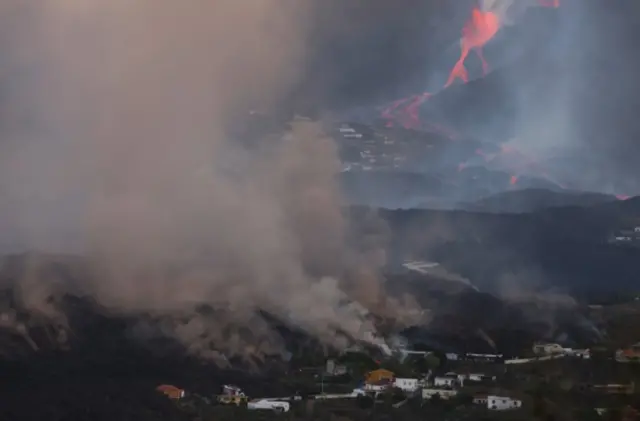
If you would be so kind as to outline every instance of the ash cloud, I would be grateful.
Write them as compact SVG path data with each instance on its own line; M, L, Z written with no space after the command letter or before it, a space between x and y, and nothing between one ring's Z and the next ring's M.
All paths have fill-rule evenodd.
M2 102L2 140L0 144L0 217L6 249L76 252L88 256L90 276L78 286L61 286L33 276L20 280L19 298L29 309L50 316L49 296L66 288L92 297L102 306L119 315L146 316L138 331L151 332L144 323L151 323L156 332L176 338L196 354L218 358L217 352L241 355L283 351L278 337L259 315L261 310L300 328L329 345L344 346L349 338L363 339L372 327L366 316L349 304L349 296L355 296L368 308L394 309L381 296L378 274L369 266L379 264L380 254L348 247L339 191L334 178L339 165L333 145L312 122L297 122L284 138L272 137L249 149L228 136L225 128L250 107L273 108L301 78L305 65L306 28L314 9L311 1L256 0L248 3L229 0L176 2L172 0L51 0L34 5L18 1L4 2L1 11L3 38L0 80L5 90ZM211 312L195 311L204 304Z

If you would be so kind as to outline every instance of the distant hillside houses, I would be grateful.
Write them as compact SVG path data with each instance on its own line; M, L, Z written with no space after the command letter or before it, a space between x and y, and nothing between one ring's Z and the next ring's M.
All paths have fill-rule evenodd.
M625 245L640 246L640 226L635 226L637 227L623 229L613 232L609 238L609 243L620 245Z
M344 139L371 139L373 136L373 131L368 127L362 124L346 122L341 122L343 123L339 123L335 129L338 135Z
M482 363L498 363L504 361L504 354L492 354L470 353L459 354L457 353L446 353L445 355L448 361L470 361Z

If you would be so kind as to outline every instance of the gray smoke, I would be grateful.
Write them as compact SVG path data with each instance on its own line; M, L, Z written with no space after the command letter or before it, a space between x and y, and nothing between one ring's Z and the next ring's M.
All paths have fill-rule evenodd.
M341 211L341 198L333 177L339 165L333 145L312 122L296 122L288 136L266 139L254 148L243 147L224 131L239 111L251 106L272 107L295 85L304 67L307 23L313 10L309 0L256 0L252 2L193 0L186 3L169 0L50 0L36 4L10 0L1 6L3 53L0 75L3 88L0 154L0 216L4 249L35 249L49 252L72 251L88 256L91 276L75 288L117 314L145 316L158 332L174 337L200 355L282 352L282 344L256 312L263 310L302 329L326 343L342 346L348 338L362 338L372 329L365 315L351 307L345 291L360 297L379 290L379 279L367 256L345 245L346 226ZM22 301L48 316L56 312L43 304L61 286L31 275L20 284ZM362 304L370 308L385 300L377 293ZM214 310L206 314L195 311L202 304ZM151 332L141 324L139 331Z

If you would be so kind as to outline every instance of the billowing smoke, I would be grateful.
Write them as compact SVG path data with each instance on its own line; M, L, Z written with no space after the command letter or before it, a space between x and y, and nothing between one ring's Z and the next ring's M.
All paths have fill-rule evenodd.
M482 12L489 12L495 14L500 22L500 26L511 25L515 24L519 18L521 18L526 9L537 6L548 7L552 7L556 8L560 6L560 0L478 0L479 8Z
M281 352L283 346L259 312L265 312L337 347L348 338L371 337L366 312L351 304L345 290L369 308L380 303L378 276L368 265L380 263L379 253L361 253L345 245L346 226L341 211L341 199L333 177L339 165L333 145L313 122L297 121L288 135L267 137L253 147L240 144L225 131L252 107L270 110L293 87L303 72L311 1L258 0L247 3L234 0L177 2L172 0L49 0L36 5L18 1L4 2L1 8L3 39L0 75L3 86L0 156L1 216L4 248L78 252L89 257L91 275L79 288L109 310L122 315L142 315L163 334L174 337L199 355ZM52 291L42 290L41 279L32 276L21 282L20 297L35 297L28 307L34 309L47 302ZM43 297L32 291L49 291ZM53 312L45 306L39 312Z

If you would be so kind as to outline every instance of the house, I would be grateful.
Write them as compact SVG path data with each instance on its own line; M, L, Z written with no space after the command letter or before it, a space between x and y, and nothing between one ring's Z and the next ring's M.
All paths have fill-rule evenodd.
M572 357L586 359L590 359L591 356L590 349L576 349L566 348L565 351L568 355Z
M488 395L484 394L478 394L480 395L475 395L473 398L473 403L479 405L487 405L488 403Z
M185 391L174 386L170 385L161 385L156 388L156 391L162 393L171 399L180 399L184 397L185 395Z
M458 391L456 390L451 390L432 388L422 388L422 399L430 399L434 396L437 395L442 399L446 400L451 398L457 395Z
M222 393L217 399L219 403L224 404L228 404L239 405L244 402L246 402L248 398L240 388L236 386L232 385L224 385Z
M502 354L489 354L469 353L464 354L464 359L469 361L490 363L488 362L498 362L503 361L504 358Z
M384 369L377 369L366 374L365 380L365 384L376 384L384 380L392 381L394 377L394 373L388 370Z
M505 410L521 408L522 406L522 401L517 399L513 399L508 397L489 395L491 396L487 396L487 408L491 410Z
M237 386L233 385L223 385L223 393L221 393L225 396L245 396L243 391Z
M459 354L455 353L446 353L445 356L448 361L455 361L459 360L460 357Z
M386 390L390 388L393 384L392 380L390 379L383 379L376 383L365 383L364 386L364 390L368 392L381 392Z
M344 375L348 373L348 369L345 365L337 364L334 359L330 359L326 361L325 370L325 374L329 376L340 376Z
M456 374L459 383L462 387L467 381L474 382L491 382L496 381L496 376L491 376L480 373L469 373L467 374Z
M393 386L406 392L414 392L419 388L420 382L417 378L396 378L393 384Z
M640 244L640 227L636 226L636 227L629 229L630 228L623 229L616 231L610 235L609 239L609 243L618 244L625 244L636 245Z
M252 410L267 410L276 412L280 413L285 412L289 412L290 408L290 403L285 401L281 401L266 399L257 399L251 401L247 403L247 409Z
M537 355L548 355L555 354L564 353L564 348L560 345L556 343L537 343L533 345L533 352Z
M621 362L640 362L640 343L636 343L630 347L622 349L616 351L615 357L616 361Z
M433 381L433 386L437 388L439 387L442 388L450 388L452 389L458 386L460 383L457 377L458 376L438 376L440 377L435 377Z

